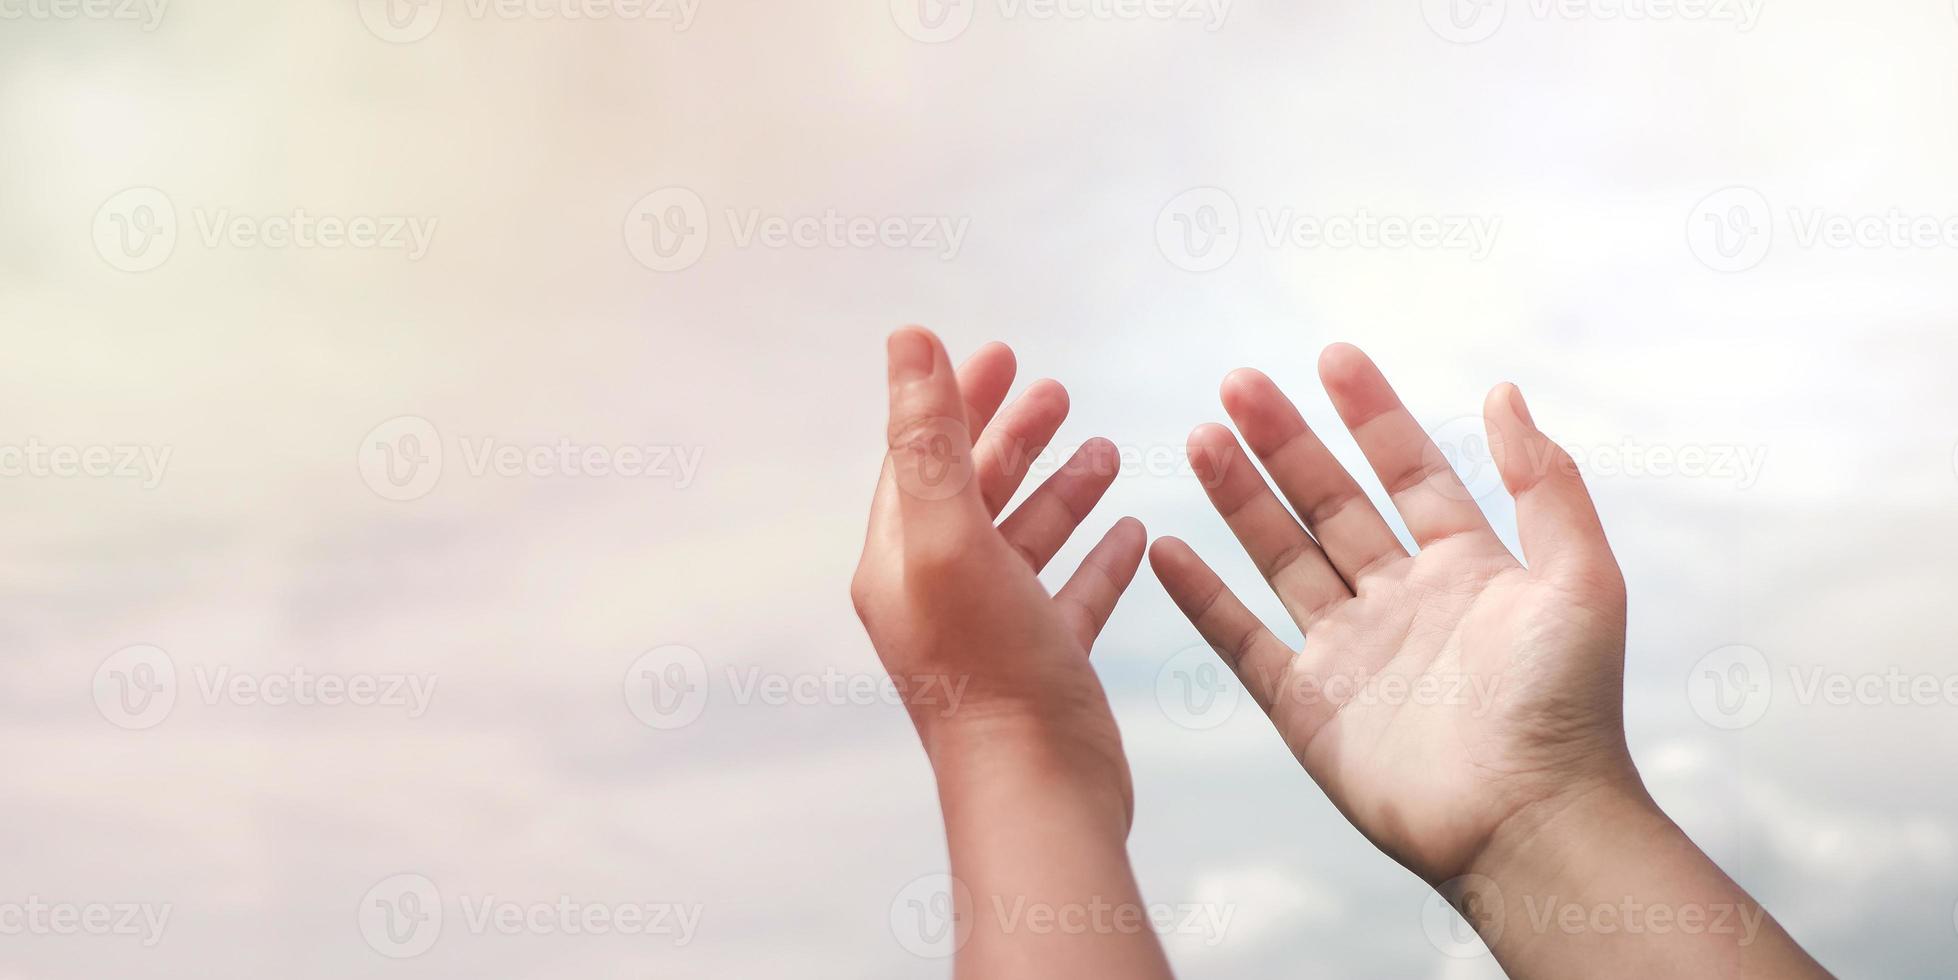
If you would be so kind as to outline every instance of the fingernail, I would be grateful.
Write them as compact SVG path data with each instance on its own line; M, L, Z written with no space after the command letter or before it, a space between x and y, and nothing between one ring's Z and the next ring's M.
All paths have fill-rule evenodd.
M925 378L931 373L933 365L933 351L930 339L921 329L905 328L891 334L887 343L890 378L897 382L909 382Z
M1534 429L1536 425L1528 407L1518 386L1513 383L1510 386L1510 399L1513 409L1519 417Z

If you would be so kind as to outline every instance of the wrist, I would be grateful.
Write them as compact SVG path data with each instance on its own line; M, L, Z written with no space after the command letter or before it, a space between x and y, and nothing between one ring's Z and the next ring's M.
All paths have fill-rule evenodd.
M1625 779L1591 783L1517 813L1471 863L1470 872L1440 885L1441 894L1467 919L1509 974L1520 978L1580 975L1670 976L1702 969L1709 975L1745 977L1806 976L1813 965L1747 893L1726 876L1654 802L1634 773ZM1599 963L1615 964L1616 970L1598 970Z
M954 972L960 977L1170 976L1136 882L1126 845L1132 810L1127 772L1112 723L1054 725L1050 714L993 717L985 723L938 727L925 739L938 784L953 879L968 895L971 929Z
M1559 939L1545 927L1545 912L1555 913L1568 903L1582 909L1594 904L1595 894L1615 891L1626 878L1623 862L1639 860L1662 837L1678 830L1650 798L1634 773L1628 780L1597 779L1571 783L1561 792L1521 807L1502 822L1460 875L1435 885L1443 898L1464 918L1507 969L1517 974L1516 965L1535 960Z
M963 713L960 717L920 726L919 731L938 784L941 800L947 812L1005 799L1032 797L1082 814L1089 821L1104 823L1125 837L1131 817L1132 795L1129 772L1113 722L1104 709L1099 716L1103 724L1059 720L1043 714L1007 711Z
M1557 884L1554 879L1578 870L1579 864L1568 859L1582 855L1585 865L1615 853L1637 853L1640 845L1657 843L1653 838L1683 836L1675 824L1655 803L1634 772L1622 777L1589 779L1572 784L1565 791L1521 807L1501 823L1467 866L1464 874L1492 880Z

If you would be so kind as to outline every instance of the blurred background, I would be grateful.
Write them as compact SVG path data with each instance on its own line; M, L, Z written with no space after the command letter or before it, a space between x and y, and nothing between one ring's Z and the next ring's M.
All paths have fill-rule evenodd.
M1042 472L1092 434L1124 448L1124 475L1049 574L1054 584L1119 515L1189 539L1276 628L1298 638L1182 462L1189 428L1219 418L1217 382L1244 364L1270 372L1357 472L1365 470L1314 381L1316 352L1335 339L1366 347L1515 538L1472 418L1491 385L1513 380L1586 468L1632 590L1626 714L1635 755L1661 803L1828 966L1847 975L1931 978L1958 970L1958 677L1948 626L1958 497L1958 129L1958 18L1948 0L1331 0L319 0L0 0L0 977L941 977L944 849L928 766L844 597L883 443L882 336L906 321L935 327L959 356L991 338L1016 347L1023 377L1064 381L1075 408ZM1145 568L1096 649L1136 775L1135 861L1182 977L1500 976L1415 881L1349 830L1207 653Z

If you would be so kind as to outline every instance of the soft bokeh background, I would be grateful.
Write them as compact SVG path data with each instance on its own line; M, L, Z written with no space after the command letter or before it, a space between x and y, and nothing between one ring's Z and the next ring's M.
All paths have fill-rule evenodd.
M1063 443L1106 434L1135 455L1088 530L1128 513L1193 541L1276 624L1280 612L1176 458L1189 427L1218 417L1216 381L1240 364L1270 371L1323 432L1338 433L1311 362L1335 338L1366 346L1424 419L1458 440L1491 384L1518 381L1544 427L1583 454L1634 596L1626 711L1635 753L1656 793L1692 834L1831 968L1862 977L1958 973L1958 704L1804 704L1790 675L1950 677L1958 425L1958 246L1874 238L1835 248L1805 235L1809 215L1958 217L1958 18L1945 0L1723 2L1699 17L1611 18L1617 4L1237 1L1169 20L1124 3L1071 19L1014 0L664 1L635 18L576 2L179 0L128 9L3 0L0 5L0 464L0 746L0 904L170 906L161 939L0 929L0 977L903 977L947 974L902 943L905 888L945 863L930 775L899 707L839 695L780 705L744 695L749 682L879 676L844 595L881 446L883 333L907 320L935 326L959 353L997 337L1074 395ZM1499 976L1487 957L1453 958L1424 925L1425 890L1346 827L1251 708L1192 720L1171 699L1196 638L1145 570L1096 651L1136 772L1135 857L1150 901L1228 912L1227 933L1168 937L1185 977ZM469 909L559 900L698 912L689 935L507 935L468 928ZM1308 245L1265 237L1280 217L1366 212L1406 220L1500 222L1489 250ZM411 674L436 685L429 705L270 705L204 691L216 673L277 681L300 671L381 685ZM469 464L483 440L511 447L673 447L698 467L625 478L563 467L505 476ZM825 215L947 222L964 232L956 249L841 241L770 247L750 222ZM229 220L258 233L296 212L433 228L426 249L293 247L206 232ZM445 920L421 956L373 939L372 910L425 878ZM24 463L31 447L169 453L154 475L60 476ZM678 664L699 682L680 716L647 710L645 670ZM1710 668L1758 682L1736 719L1688 696ZM1634 463L1754 453L1759 472ZM136 717L117 707L133 681L176 692ZM423 457L422 484L387 481L388 452ZM1484 502L1513 541L1512 508L1499 491Z

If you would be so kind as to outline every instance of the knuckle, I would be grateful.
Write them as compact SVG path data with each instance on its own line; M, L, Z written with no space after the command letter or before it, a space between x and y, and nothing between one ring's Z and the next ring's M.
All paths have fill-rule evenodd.
M956 578L968 565L979 543L970 533L953 529L921 536L906 548L906 570L929 584Z
M940 540L919 545L907 555L907 567L910 572L929 582L948 578L956 571L960 561L959 549Z

